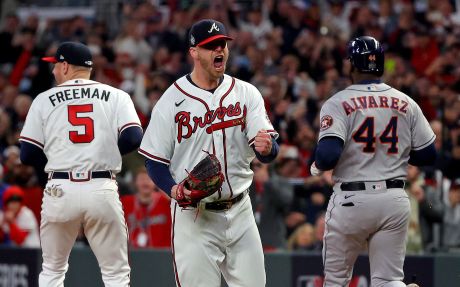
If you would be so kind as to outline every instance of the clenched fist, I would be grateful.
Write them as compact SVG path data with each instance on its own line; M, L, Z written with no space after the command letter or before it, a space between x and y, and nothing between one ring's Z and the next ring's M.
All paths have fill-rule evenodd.
M267 131L262 129L257 134L254 141L254 146L256 151L263 156L267 156L271 153L272 145L272 139L270 135Z

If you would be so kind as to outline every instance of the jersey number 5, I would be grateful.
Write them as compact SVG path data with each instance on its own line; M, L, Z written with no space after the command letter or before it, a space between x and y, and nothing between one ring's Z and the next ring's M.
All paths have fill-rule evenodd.
M69 131L69 138L72 142L77 144L80 143L90 143L94 138L94 122L92 118L88 117L79 117L77 113L84 113L93 112L93 104L86 104L84 105L68 105L68 121L74 126L84 126L84 130L86 130L82 134L77 131Z
M376 140L374 124L374 117L367 117L353 135L352 138L358 143L364 143L363 152L367 153L371 153L375 152L375 144ZM398 148L397 144L398 142L397 129L398 121L398 117L395 116L390 119L385 129L380 136L379 139L381 143L390 145L387 151L388 154L394 154L398 153Z

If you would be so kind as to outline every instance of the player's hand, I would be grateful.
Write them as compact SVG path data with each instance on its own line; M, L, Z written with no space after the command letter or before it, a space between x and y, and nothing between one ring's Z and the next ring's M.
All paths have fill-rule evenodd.
M270 135L266 130L262 129L257 134L254 141L254 146L256 151L263 156L267 156L271 153L272 145L272 140Z
M171 197L175 199L177 199L177 190L179 186L180 185L174 185L171 190ZM184 186L183 190L184 194L187 199L190 199L191 191L187 189Z
M310 168L310 174L313 176L318 176L322 174L324 172L320 170L316 167L316 163L314 162L313 162Z

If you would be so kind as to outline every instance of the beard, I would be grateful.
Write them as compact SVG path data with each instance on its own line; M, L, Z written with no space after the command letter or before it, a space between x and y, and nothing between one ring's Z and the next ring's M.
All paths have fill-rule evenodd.
M200 57L199 60L200 64L202 68L208 75L211 79L218 79L223 76L226 70L226 58L222 63L222 68L218 70L215 66L213 61L210 59L202 57Z

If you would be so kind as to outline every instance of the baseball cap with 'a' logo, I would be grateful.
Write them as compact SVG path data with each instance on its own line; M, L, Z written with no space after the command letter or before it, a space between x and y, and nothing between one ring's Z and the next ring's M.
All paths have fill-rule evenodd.
M212 19L203 19L193 24L190 30L189 37L189 43L191 47L202 46L213 41L220 39L231 40L234 40L228 35L224 25L220 22Z
M58 48L54 57L43 57L42 60L48 62L52 63L63 62L67 62L72 65L78 66L91 67L93 65L91 52L87 46L81 43L77 42L63 42Z

